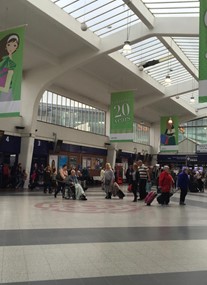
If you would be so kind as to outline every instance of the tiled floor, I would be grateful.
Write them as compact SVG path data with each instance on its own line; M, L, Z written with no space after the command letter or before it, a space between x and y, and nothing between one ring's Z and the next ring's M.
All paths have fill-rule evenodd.
M78 285L117 285L196 285L207 285L207 193L189 194L186 201L187 206L178 206L179 192L173 196L169 207L158 205L155 200L150 208L145 206L143 202L132 203L132 194L126 193L126 187L122 186L126 196L122 201L115 197L110 200L105 200L103 191L99 188L92 188L87 191L88 201L63 200L60 195L55 199L53 195L44 194L40 191L28 192L0 192L0 284L28 284L63 285L67 284Z

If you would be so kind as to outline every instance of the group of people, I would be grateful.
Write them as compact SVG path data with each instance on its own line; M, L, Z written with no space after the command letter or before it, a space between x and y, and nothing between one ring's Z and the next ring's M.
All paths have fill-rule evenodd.
M0 187L3 188L8 188L21 189L23 188L28 175L27 174L21 163L15 164L12 166L6 163L0 165Z
M152 178L150 174L149 168L144 164L142 160L138 160L138 161L133 163L133 165L129 167L126 173L126 175L127 181L130 186L132 192L134 196L133 202L141 201L144 200L147 194L146 187L147 187L147 183L151 183ZM138 196L139 194L139 198Z
M189 169L187 167L183 167L181 171L177 175L172 171L168 165L164 165L166 166L162 167L156 181L156 185L159 193L159 203L162 205L168 205L170 201L170 197L174 194L174 189L180 190L180 194L179 205L185 205L185 200L187 193L189 189L190 181ZM140 197L138 200L144 200L147 194L147 183L151 183L152 177L150 174L150 170L145 166L141 165L141 161L137 162L139 163L134 163L133 167L134 171L132 174L132 181L131 183L132 187L132 191L134 195L134 202L138 201L137 200L137 192L139 193ZM143 173L145 173L144 182L143 179Z
M161 205L168 205L174 188L180 189L180 196L179 205L185 205L185 200L187 193L189 189L190 182L189 169L184 166L176 177L167 164L161 170L157 178L156 185L159 193L159 200ZM151 168L150 168L143 163L142 160L137 160L139 161L133 163L127 170L125 174L127 179L127 183L129 184L130 190L133 194L133 202L142 201L146 198L148 190L148 184L152 185L156 181L152 174ZM113 192L113 189L115 181L115 177L114 172L109 163L106 163L105 169L102 169L100 175L102 183L102 188L106 193L106 199L110 199Z
M204 188L206 183L206 175L207 173L203 173L205 172L199 169L195 170L190 169L192 170L189 170L189 175L190 181L189 188L190 192L204 192Z
M157 186L158 192L160 192L160 204L165 205L169 204L173 188L176 188L180 190L180 205L185 205L185 200L188 190L194 192L204 192L204 171L197 170L197 171L184 167L176 174L170 167L166 165L153 172L153 168L145 165L141 159L129 166L125 174L126 176L127 182L130 187L133 194L133 202L141 201L144 200L150 190L148 187L154 184ZM85 174L78 170L72 169L68 170L67 165L63 165L58 171L49 165L45 167L42 165L38 167L36 162L33 167L30 179L30 189L34 189L37 184L37 181L41 181L42 183L44 193L54 193L55 199L60 191L64 199L73 199L88 200L84 192L87 190ZM0 166L1 187L23 188L27 177L27 173L22 167L21 162L11 167L6 164ZM122 199L125 196L117 183L115 172L111 167L110 163L106 163L105 167L101 171L100 176L102 187L106 194L105 199L111 199L112 195L117 196Z
M43 192L46 193L48 192L49 194L54 193L54 197L56 198L58 193L61 192L63 198L68 199L72 198L73 199L87 200L85 193L87 189L86 181L84 175L81 171L73 169L68 169L68 167L65 163L57 172L56 167L48 165L44 168L42 164L39 168L36 162L33 167L30 179L30 189L33 190L37 186L43 186Z

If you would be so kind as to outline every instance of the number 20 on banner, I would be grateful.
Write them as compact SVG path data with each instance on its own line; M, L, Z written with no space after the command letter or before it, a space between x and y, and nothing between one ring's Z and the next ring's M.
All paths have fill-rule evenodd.
M130 107L128 103L123 103L122 105L116 104L118 105L114 105L114 122L117 123L126 122L130 121Z

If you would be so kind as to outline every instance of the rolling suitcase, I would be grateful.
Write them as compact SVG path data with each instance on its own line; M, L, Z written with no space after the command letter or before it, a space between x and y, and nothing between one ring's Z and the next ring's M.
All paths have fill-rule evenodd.
M145 198L145 204L146 202L147 206L150 206L153 201L157 195L158 194L154 191L150 191Z
M122 190L119 189L117 192L117 197L118 195L119 199L123 199L125 196L125 195Z
M164 204L164 201L162 193L158 195L157 198L157 202L160 204Z
M119 186L115 181L112 188L112 194L114 197L117 196L120 198L118 199L122 199L126 196L125 195L121 189L120 188Z

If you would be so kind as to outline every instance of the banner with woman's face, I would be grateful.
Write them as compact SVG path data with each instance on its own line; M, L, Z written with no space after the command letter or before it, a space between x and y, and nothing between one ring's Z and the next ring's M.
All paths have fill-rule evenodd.
M12 117L20 115L21 91L22 73L23 49L24 43L24 33L25 27L19 27L8 30L0 32L0 117Z
M160 151L163 152L177 152L178 148L178 117L176 116L164 116L166 117L161 117L160 122Z

